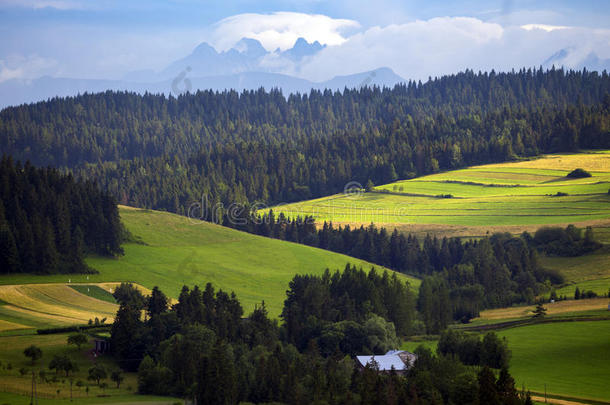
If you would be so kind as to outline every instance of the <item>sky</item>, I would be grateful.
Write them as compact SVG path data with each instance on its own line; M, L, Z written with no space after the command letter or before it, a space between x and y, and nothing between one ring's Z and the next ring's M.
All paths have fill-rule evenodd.
M42 76L108 79L119 79L130 72L149 69L159 71L174 61L187 55L201 42L208 42L219 51L229 49L242 37L256 38L269 51L289 49L299 36L328 45L320 53L298 65L277 66L279 72L319 81L338 75L355 73L387 66L406 79L420 79L470 68L476 70L506 70L539 65L561 49L569 51L564 62L576 66L593 56L602 60L610 59L610 2L598 0L565 1L501 0L440 1L436 0L329 0L258 1L254 0L223 1L203 0L0 0L0 82L12 79L32 79Z

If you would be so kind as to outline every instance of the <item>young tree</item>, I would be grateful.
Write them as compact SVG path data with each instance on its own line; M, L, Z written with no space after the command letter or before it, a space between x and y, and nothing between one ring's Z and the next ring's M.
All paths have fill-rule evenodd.
M96 382L99 387L100 383L100 380L108 378L107 377L107 372L104 366L100 364L96 363L93 367L89 369L88 374L89 374L87 378L91 381L96 381Z
M66 373L66 378L70 372L78 371L78 366L69 358L65 355L55 355L49 364L49 369L55 370L57 374L58 372L63 371Z
M77 334L72 334L68 336L67 340L67 344L70 345L76 345L79 350L84 343L85 345L88 341L88 336L83 333L75 333Z
M112 371L111 375L110 377L112 381L116 383L117 387L117 389L120 388L120 385L124 379L124 377L122 371L117 369L117 370Z
M36 361L42 357L42 350L38 347L34 345L32 345L28 347L23 352L25 356L30 358L31 360L31 364L34 365Z
M542 318L547 315L546 314L547 310L544 306L542 302L538 303L534 311L532 312L534 313L533 318Z

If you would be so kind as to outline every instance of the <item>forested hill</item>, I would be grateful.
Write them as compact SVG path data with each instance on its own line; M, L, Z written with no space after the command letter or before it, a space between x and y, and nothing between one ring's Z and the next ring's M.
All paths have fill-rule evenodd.
M205 193L212 203L252 202L261 200L270 203L311 198L341 191L348 181L381 183L437 171L554 151L571 151L580 148L610 147L609 135L610 80L607 73L523 70L517 73L464 73L432 80L424 84L411 82L391 89L365 88L338 93L313 91L306 95L283 96L279 91L213 92L203 91L177 98L109 92L9 108L0 112L0 150L22 160L74 170L77 174L96 179L122 203L183 213L187 207Z
M39 273L48 274L60 272L64 273L95 272L84 263L83 258L86 253L95 253L103 255L114 255L123 253L119 243L122 235L117 206L112 197L100 191L96 185L91 182L79 182L55 169L48 168L38 169L29 164L15 164L11 158L3 157L0 161L0 273Z

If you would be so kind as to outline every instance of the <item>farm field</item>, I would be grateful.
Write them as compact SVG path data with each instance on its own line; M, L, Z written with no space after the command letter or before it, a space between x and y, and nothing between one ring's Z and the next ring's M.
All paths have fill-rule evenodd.
M120 283L78 284L43 283L38 284L0 285L0 333L15 330L20 330L77 325L83 325L96 318L103 320L108 324L112 323L118 307L110 292ZM146 296L151 291L141 286L137 286Z
M478 166L377 186L373 192L342 194L291 204L273 207L276 213L283 212L286 216L312 215L319 221L332 221L336 223L365 224L373 223L399 227L418 225L422 228L437 225L452 227L467 227L469 235L482 235L491 227L512 227L518 232L519 228L551 224L565 224L570 223L601 226L610 224L610 151L597 151L568 155L545 155L535 160ZM593 177L581 179L569 179L564 176L577 167L590 171ZM453 198L438 198L450 194ZM554 196L558 193L568 194L563 196Z
M545 304L548 316L563 314L562 315L575 313L584 314L588 311L592 311L604 313L608 306L608 298L592 298L594 299L571 300L560 301ZM473 319L472 323L477 323L477 321L509 320L523 318L532 317L536 305L529 305L527 306L521 306L493 309L481 311L480 317Z
M98 270L100 274L86 275L57 275L49 276L15 275L0 277L0 284L67 283L69 278L72 283L98 283L127 281L136 283L148 288L158 286L169 296L176 298L184 284L191 286L212 282L215 287L235 292L242 303L246 314L264 299L271 316L278 316L281 311L288 283L296 273L322 274L326 268L341 269L349 262L365 269L371 268L371 264L357 259L327 251L306 246L262 237L199 221L193 222L187 218L173 214L125 207L120 207L121 220L139 242L124 244L125 255L117 259L98 257L87 258L87 263ZM4 315L0 306L0 319L20 323L14 319ZM419 280L400 275L404 280L408 280L417 287ZM76 318L87 320L91 316L73 314ZM110 304L99 300L101 308ZM110 321L110 314L104 314Z

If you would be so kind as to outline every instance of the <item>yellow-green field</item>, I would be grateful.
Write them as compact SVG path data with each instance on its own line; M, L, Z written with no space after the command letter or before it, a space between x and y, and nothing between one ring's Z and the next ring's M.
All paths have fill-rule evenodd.
M597 313L604 314L608 306L608 298L592 298L594 299L572 300L564 300L546 304L547 314L549 316L562 314L563 315L571 314ZM536 305L529 305L527 306L521 306L493 309L481 311L479 318L473 319L472 323L476 324L478 320L484 321L504 321L527 318L532 318Z
M105 319L106 324L111 324L118 309L118 305L110 300L99 299L100 293L106 293L109 297L119 283L79 284L44 283L38 284L0 285L0 332L19 330L77 325L83 325L96 318L100 320ZM141 286L137 286L146 296L151 291Z
M121 207L120 212L123 223L139 242L124 244L125 255L116 259L97 257L88 258L86 263L98 270L100 274L88 275L56 275L50 276L16 275L0 277L0 284L67 283L69 278L72 283L103 283L124 281L137 283L147 288L158 286L170 297L177 297L183 285L203 285L210 281L217 288L235 292L248 314L256 304L265 301L271 315L275 317L280 314L288 284L295 274L322 274L326 268L342 270L348 262L368 270L374 265L343 255L302 245L262 237L199 221L194 222L185 217L161 212ZM40 314L50 322L59 323L73 319L77 323L91 319L91 313L100 312L96 316L111 319L115 312L110 304L102 301L90 307L85 301L91 298L82 295L64 306L56 303L57 293L49 294L40 293L38 285L26 288L40 300L30 305L26 310L40 310L36 317L24 309L16 309L14 302L9 300L9 311L0 306L0 320L23 324L23 317L13 316L16 311L26 315L30 322L38 324ZM419 280L399 274L403 280L408 281L415 287L419 285ZM15 295L19 292L6 286L11 293ZM78 292L71 289L70 295L75 297ZM82 308L95 308L86 313Z
M371 222L401 227L401 225L432 225L478 227L485 228L503 226L524 226L573 223L598 225L610 223L610 151L596 151L569 155L548 155L529 161L478 166L401 181L376 187L374 192L342 194L291 204L273 207L276 213L282 212L291 217L307 215L313 215L318 221L332 221L336 223L367 224ZM592 177L581 179L569 179L565 176L576 167L591 171ZM453 198L438 198L450 194ZM568 194L564 196L554 196L558 193Z

